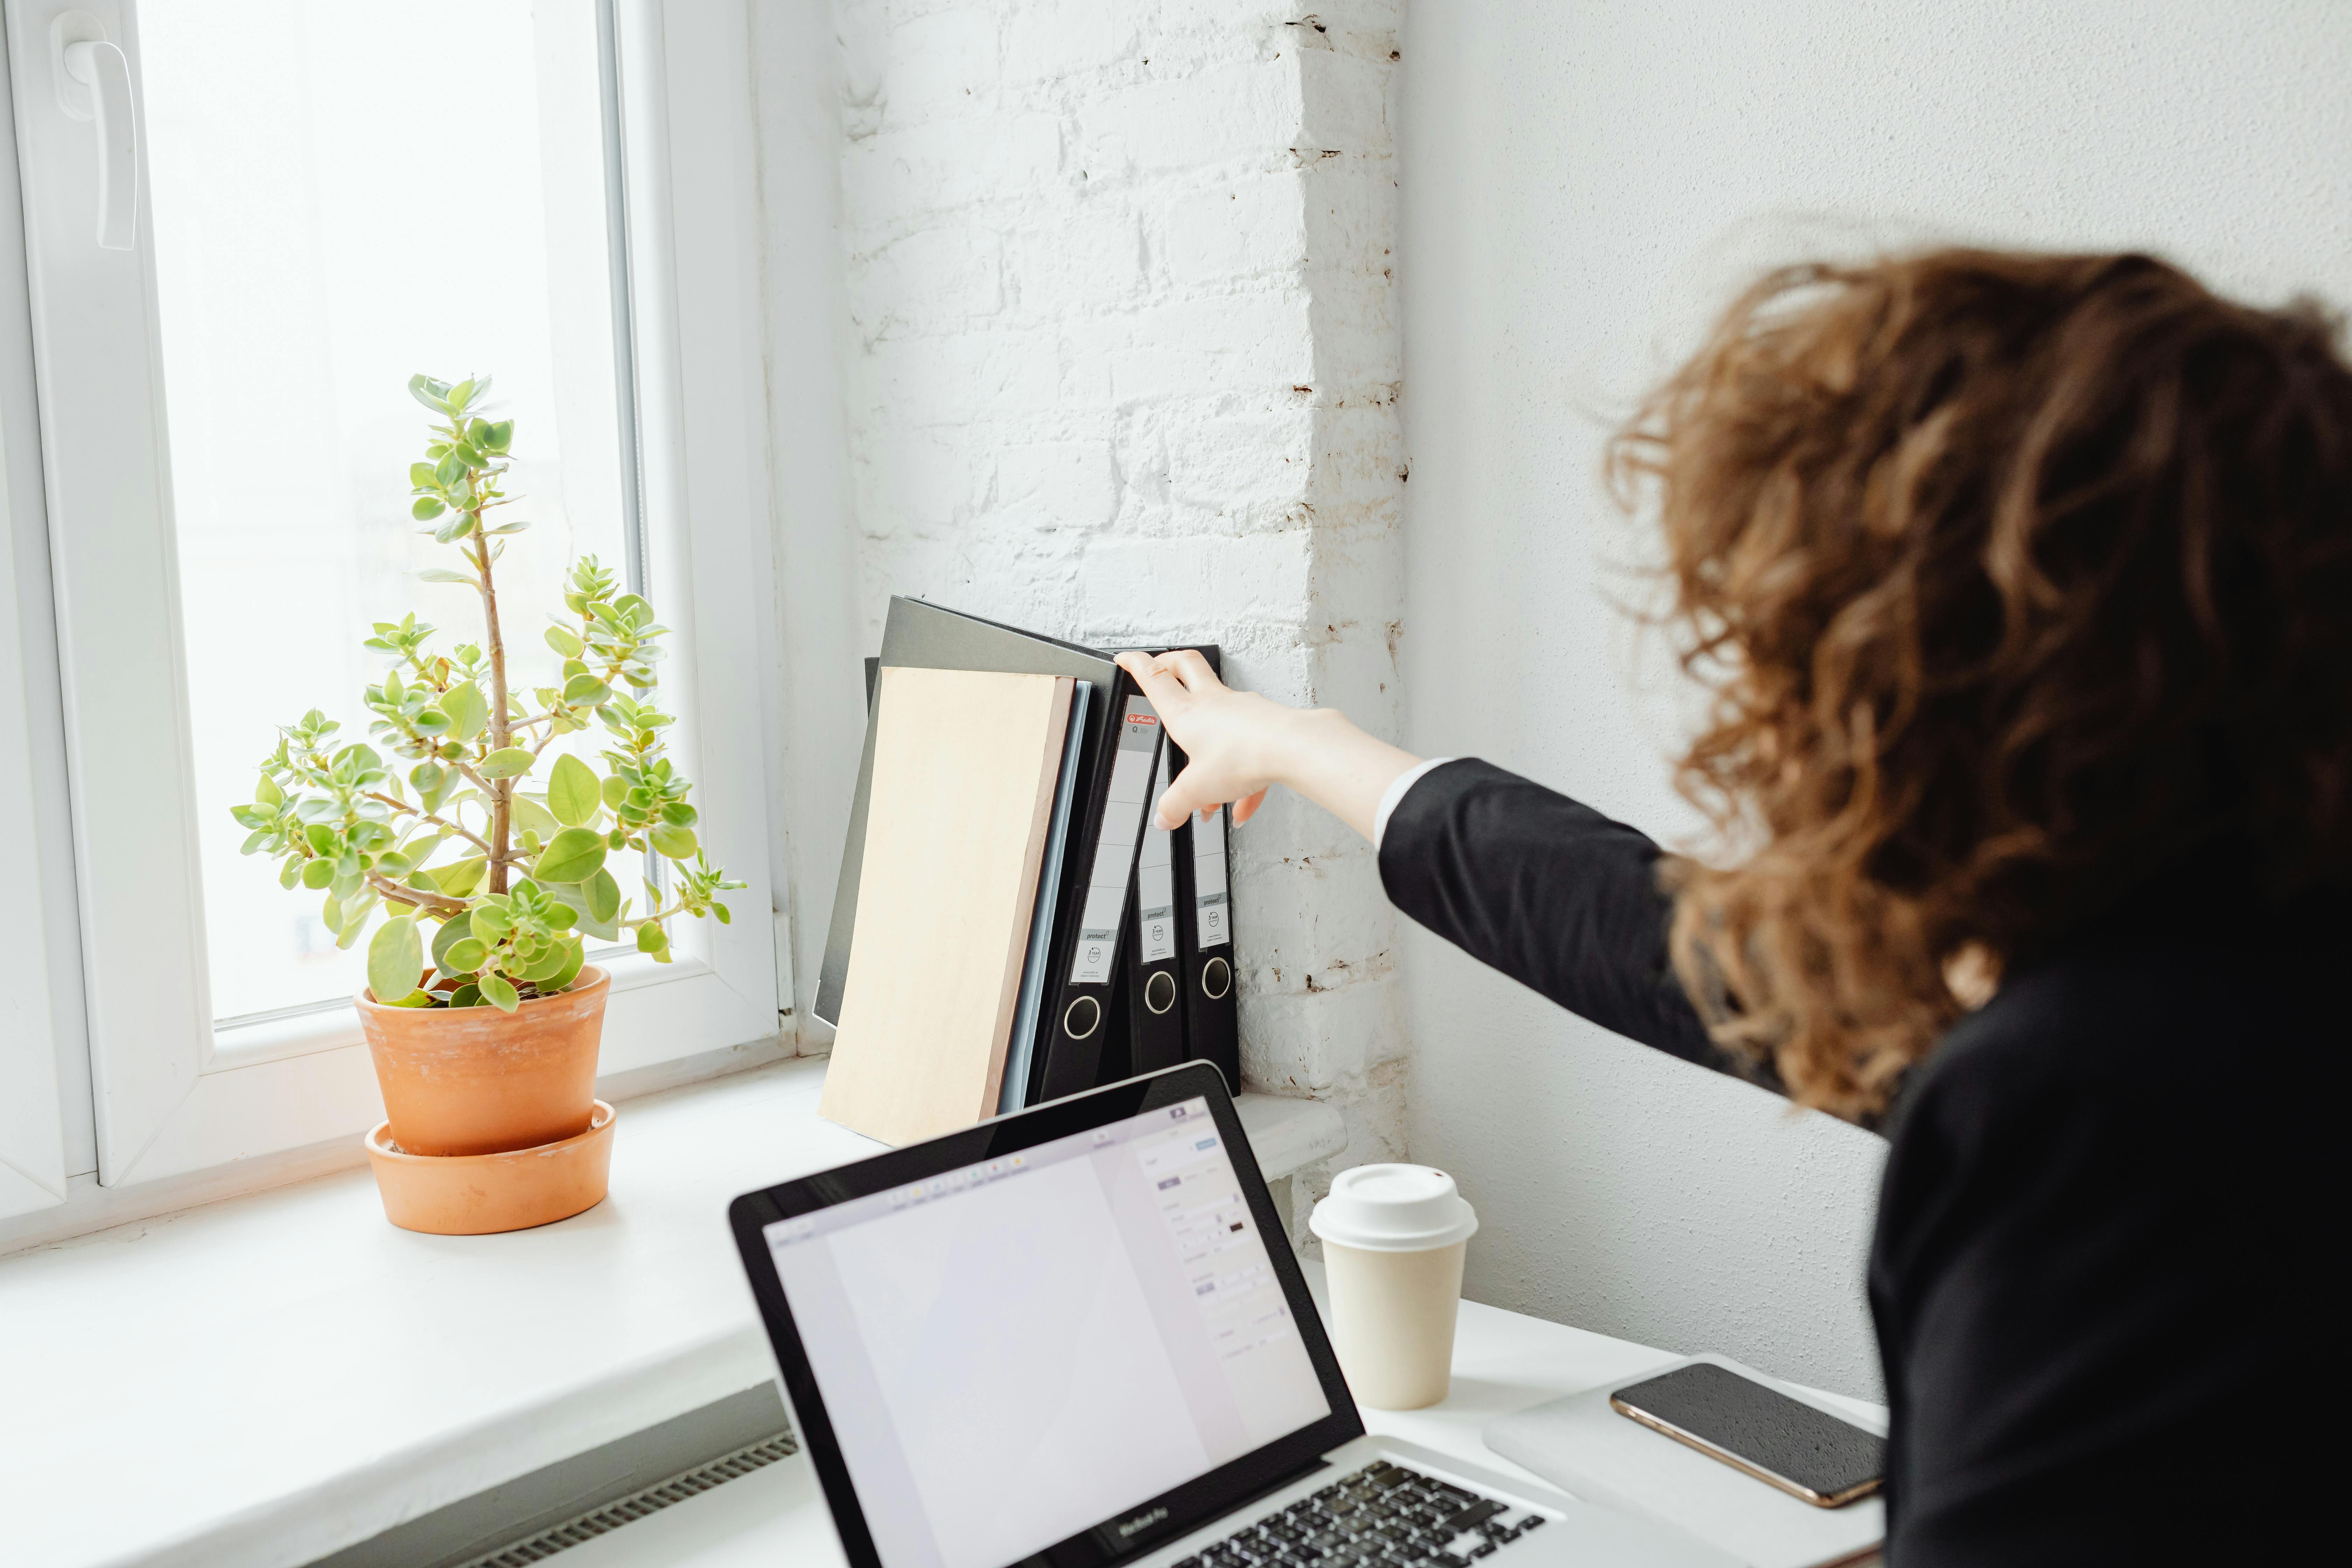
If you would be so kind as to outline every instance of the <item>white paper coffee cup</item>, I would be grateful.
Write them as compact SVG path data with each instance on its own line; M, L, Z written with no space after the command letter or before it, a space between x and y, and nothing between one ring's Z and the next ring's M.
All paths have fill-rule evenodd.
M1333 1342L1352 1392L1360 1404L1381 1409L1412 1409L1434 1404L1446 1397L1467 1238L1478 1228L1475 1215L1450 1175L1427 1166L1382 1163L1343 1171L1310 1215L1309 1228L1323 1243Z

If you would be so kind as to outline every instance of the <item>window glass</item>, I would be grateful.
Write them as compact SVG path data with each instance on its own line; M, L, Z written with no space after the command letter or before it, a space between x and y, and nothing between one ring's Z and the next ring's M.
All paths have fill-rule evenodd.
M360 693L384 664L359 646L372 624L413 612L446 629L442 646L481 637L480 606L470 587L419 582L420 567L456 564L410 518L407 472L432 417L406 392L409 376L493 376L490 417L516 420L509 517L533 520L499 564L500 615L518 691L551 682L558 660L541 637L571 561L592 552L625 579L628 544L594 0L172 0L141 7L144 97L161 340L214 1014L225 1020L340 1001L363 984L365 939L341 952L320 919L320 895L283 891L267 858L243 857L231 807L247 800L278 731L315 707L368 741Z

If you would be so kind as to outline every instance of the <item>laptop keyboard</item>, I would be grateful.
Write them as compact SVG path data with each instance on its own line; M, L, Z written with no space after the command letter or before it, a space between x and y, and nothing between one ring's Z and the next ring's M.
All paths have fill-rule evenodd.
M1453 1568L1493 1554L1502 1546L1545 1524L1544 1516L1380 1460L1173 1564L1173 1568L1251 1568L1259 1564L1280 1564L1286 1568L1352 1568L1356 1565L1441 1564Z

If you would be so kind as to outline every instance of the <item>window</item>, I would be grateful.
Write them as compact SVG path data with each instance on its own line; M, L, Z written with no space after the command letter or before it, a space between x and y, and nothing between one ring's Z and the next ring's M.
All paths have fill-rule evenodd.
M99 1171L113 1185L362 1131L381 1111L351 1005L363 955L339 950L310 898L284 892L231 818L281 726L315 706L362 736L359 691L382 668L359 644L370 625L414 611L461 641L480 618L469 590L417 580L435 548L409 519L406 475L425 424L406 378L491 374L499 417L516 420L515 511L535 526L514 541L500 596L510 649L554 668L537 634L572 559L592 553L653 599L675 636L662 689L714 860L747 881L732 927L679 925L671 965L618 952L602 1066L608 1074L736 1046L777 1031L760 726L764 487L756 414L714 413L744 395L740 342L757 321L740 219L716 236L686 230L749 202L749 102L674 100L657 0L8 0L6 15L45 496L75 879ZM136 202L112 219L101 207L100 121L75 118L53 28L66 17L122 50L134 126L109 193L134 170Z

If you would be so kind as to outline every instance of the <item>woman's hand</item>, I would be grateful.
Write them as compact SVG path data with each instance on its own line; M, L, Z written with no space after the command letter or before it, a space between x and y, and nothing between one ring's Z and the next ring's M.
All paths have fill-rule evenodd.
M1370 839L1381 798L1389 784L1420 760L1364 732L1334 710L1298 710L1225 687L1199 652L1181 650L1155 658L1137 651L1118 655L1118 662L1139 684L1188 762L1155 806L1154 818L1164 828L1181 825L1189 811L1207 812L1230 801L1236 826L1253 816L1271 785L1281 783L1327 808Z

